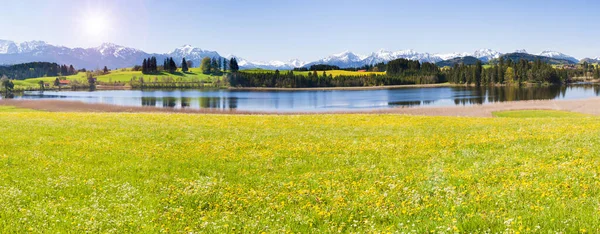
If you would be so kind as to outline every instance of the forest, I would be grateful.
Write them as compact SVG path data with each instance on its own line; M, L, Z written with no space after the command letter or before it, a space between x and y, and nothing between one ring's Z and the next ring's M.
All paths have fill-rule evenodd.
M573 77L592 77L596 79L600 78L600 70L597 66L591 65L585 62L579 68L575 67L565 68L553 67L550 63L545 63L538 59L532 62L522 59L517 62L510 60L505 60L501 57L497 63L489 65L485 69L480 60L474 65L465 65L457 64L445 71L447 79L450 83L461 84L488 85L495 85L499 84L512 85L519 85L527 83L532 83L563 84L571 82Z
M13 65L9 66L0 66L0 77L5 76L11 79L19 80L23 80L29 78L41 77L58 76L66 76L76 74L78 71L71 65L60 65L56 63L40 62L32 62L26 63Z
M430 84L446 82L445 76L438 67L430 63L425 63L404 59L399 59L388 62L387 66L388 70L385 75L372 74L362 75L342 75L334 77L326 71L319 72L316 70L309 72L308 76L295 74L294 71L281 72L278 70L273 73L269 72L255 73L241 71L232 73L228 75L228 80L231 86L236 87L266 87L289 88L333 87L349 87L372 86L397 85L414 84ZM315 66L315 68L325 66Z

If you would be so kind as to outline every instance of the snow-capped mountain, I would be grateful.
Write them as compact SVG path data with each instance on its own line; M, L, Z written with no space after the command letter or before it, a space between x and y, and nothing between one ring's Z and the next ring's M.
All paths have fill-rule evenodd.
M563 59L571 61L578 64L579 60L573 57L560 52L547 50L545 51L543 51L537 55L541 56L550 57L550 58Z
M526 51L528 50L522 49L518 49L513 52L515 53L521 53L530 54Z
M170 52L165 55L168 57L172 57L176 61L181 61L184 57L188 61L192 61L194 66L200 66L201 61L204 57L215 58L223 58L217 51L204 50L200 48L194 47L190 45L184 45L181 47L177 48Z
M321 64L325 64L337 66L342 68L349 67L359 67L365 65L364 60L368 57L366 56L358 55L349 51L345 51L340 53L334 54L319 60L305 64L304 67L308 67L312 65Z
M12 41L0 40L0 63L5 65L39 61L50 62L55 62L61 64L71 64L77 68L96 69L106 66L112 69L139 65L144 58L155 56L159 62L168 57L173 57L175 61L181 61L184 57L188 60L191 60L197 67L203 57L222 58L217 52L213 51L204 50L187 45L183 46L165 54L151 54L134 48L126 47L110 43L104 43L97 47L89 48L70 48L52 45L42 41L33 41L20 43L18 44Z
M503 54L499 52L494 50L488 49L480 49L478 50L477 50L472 53L462 52L464 53L459 53L439 54L435 54L435 56L439 57L443 60L447 60L455 58L470 56L477 58L482 61L486 62L492 59L498 58Z
M233 55L229 55L225 57L228 59L235 57L241 69L255 69L260 68L258 69L281 70L291 70L291 69L304 66L306 63L297 59L293 59L287 62L285 62L274 60L266 62L252 62L242 58Z
M436 56L442 59L443 60L448 60L454 58L470 56L472 54L466 53L468 52L456 53L457 52L453 53L437 54L434 54L434 56Z
M104 43L97 47L89 48L72 48L52 45L42 41L33 41L18 43L6 40L0 40L0 65L6 65L38 61L51 62L62 64L71 64L77 68L96 69L106 66L112 69L139 65L144 58L155 56L159 62L169 57L173 57L178 62L185 58L193 63L196 67L200 65L202 59L206 57L215 58L224 58L217 52L203 49L189 45L184 45L169 52L161 54L155 53L149 53L133 48L118 45L111 43ZM430 62L434 63L460 57L472 56L485 62L501 57L502 53L489 49L480 49L470 53L438 53L434 54L418 52L412 49L396 51L390 51L382 49L365 56L346 51L328 56L313 62L305 62L295 59L286 62L274 60L265 62L250 61L236 56L228 56L227 58L236 57L239 66L243 69L252 69L257 68L287 70L299 67L307 67L317 64L325 64L338 66L342 68L357 67L379 63L401 58L423 62ZM579 62L577 58L555 51L543 51L537 55L558 59L564 59L574 62ZM527 53L527 50L517 50L516 53ZM600 60L599 56L592 60Z
M18 47L14 42L5 40L0 40L0 54L11 54L18 53Z
M473 56L485 62L500 57L502 53L489 49L481 49L471 53L454 53L438 54L422 53L411 49L407 50L393 51L389 51L382 49L367 56L360 56L347 51L337 54L332 55L320 60L306 64L305 67L315 64L322 64L335 65L342 68L349 67L360 67L366 65L370 65L383 62L387 62L392 60L401 58L423 62L429 62L434 63L459 57Z
M421 62L435 62L443 60L438 56L427 53L420 53L415 51L411 49L407 50L403 50L394 52L381 49L377 52L372 53L371 55L367 57L363 60L364 64L374 64L383 62L387 62L392 60L402 58L412 60L417 60Z
M499 52L494 50L488 49L478 49L480 50L476 50L471 56L475 57L479 59L484 62L487 62L493 59L499 58L502 54Z

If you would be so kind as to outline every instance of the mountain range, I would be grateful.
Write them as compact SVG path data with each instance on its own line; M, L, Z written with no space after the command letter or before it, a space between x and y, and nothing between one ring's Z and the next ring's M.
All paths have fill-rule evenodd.
M6 65L38 61L51 62L62 64L72 64L77 68L96 69L106 66L112 69L140 65L143 59L154 55L159 62L168 57L173 57L177 62L184 58L193 62L194 66L198 66L203 57L220 58L236 58L240 67L244 69L275 69L286 70L298 67L306 67L317 64L325 64L338 66L343 68L350 67L356 67L390 61L395 59L402 58L424 62L438 63L447 60L464 57L473 57L485 62L498 58L504 54L491 49L483 49L477 50L472 53L425 53L412 50L390 51L382 49L367 55L361 55L346 51L328 56L316 61L306 62L295 59L285 62L279 61L255 62L234 55L222 56L216 51L205 50L189 45L184 45L167 53L147 53L143 51L110 43L104 43L97 47L89 48L74 48L52 45L42 41L33 41L18 43L6 40L0 40L0 65ZM537 55L559 60L566 60L576 63L580 61L576 58L556 51L543 51ZM582 59L582 61L600 61L600 57ZM530 54L523 50L517 50L516 52Z

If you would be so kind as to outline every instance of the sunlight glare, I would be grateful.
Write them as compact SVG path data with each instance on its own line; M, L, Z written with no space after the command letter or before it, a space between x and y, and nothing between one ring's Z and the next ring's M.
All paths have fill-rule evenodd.
M97 36L101 35L106 32L108 28L108 24L107 19L103 15L97 14L93 14L86 16L86 17L84 25L86 33L91 36Z

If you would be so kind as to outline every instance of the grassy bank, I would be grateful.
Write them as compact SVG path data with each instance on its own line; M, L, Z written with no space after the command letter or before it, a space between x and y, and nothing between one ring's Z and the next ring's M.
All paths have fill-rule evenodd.
M192 68L186 73L179 71L174 73L162 72L155 74L144 74L140 71L133 71L129 69L123 69L111 71L109 74L95 76L99 82L108 83L129 83L134 76L138 81L140 77L143 77L145 82L163 82L164 79L171 79L175 82L198 82L202 81L207 82L212 82L223 77L218 75L203 74L200 68ZM16 89L38 89L40 80L52 85L57 77L40 77L38 78L32 78L24 80L17 80L13 81ZM385 74L385 72L360 72L337 70L332 71L325 71L329 74L331 74L335 77L341 75L346 75L353 76L373 74ZM87 83L87 78L85 73L81 72L77 74L64 77L68 80L83 83ZM273 70L268 70L257 69L253 70L244 70L244 72L276 72ZM308 72L294 72L297 74L308 75ZM322 75L322 71L318 71L319 75Z
M330 74L334 77L342 75L347 76L361 76L375 74L380 75L384 75L387 73L383 72L359 72L355 71L337 70L328 70L330 71L326 71L325 70L326 74ZM274 73L275 71L276 70L255 69L252 69L248 70L243 70L243 72L256 73ZM303 76L308 76L309 71L294 71L294 74L305 75ZM317 71L318 75L321 76L323 72L324 71ZM283 74L285 74L289 71L279 71ZM311 74L314 71L310 71Z
M199 68L191 68L188 73L179 71L174 73L162 72L155 74L144 74L140 71L131 71L131 69L115 70L105 75L101 75L95 76L98 82L109 83L129 83L133 77L139 78L143 77L145 82L162 82L164 79L169 78L176 82L193 82L204 81L209 82L222 77L220 76L203 74ZM39 78L32 78L24 80L17 80L13 81L17 89L23 89L32 88L36 89L39 88L39 81L43 81L52 85L57 77L41 77ZM64 77L68 80L73 81L78 81L81 83L87 83L86 73L80 72L77 74Z
M32 231L37 232L215 232L372 232L507 232L600 232L600 183L597 177L600 167L600 120L594 117L538 118L467 118L376 115L235 116L229 115L65 113L25 112L3 112L0 116L0 131L4 137L0 144L0 231L4 233Z

